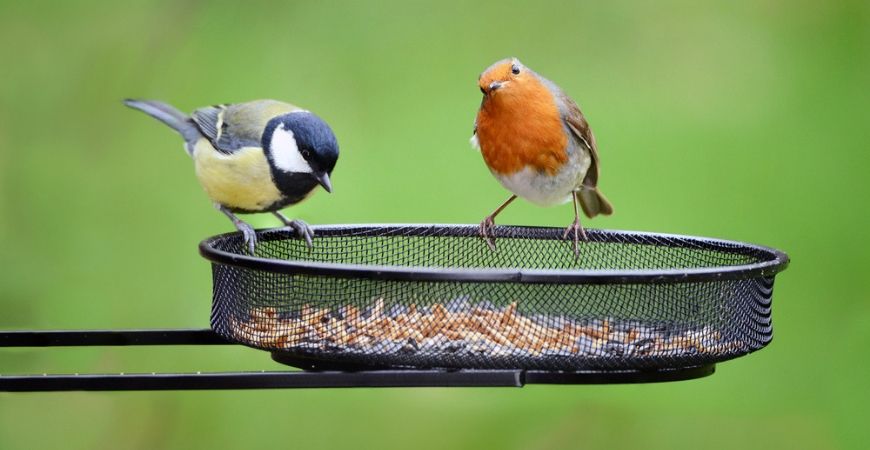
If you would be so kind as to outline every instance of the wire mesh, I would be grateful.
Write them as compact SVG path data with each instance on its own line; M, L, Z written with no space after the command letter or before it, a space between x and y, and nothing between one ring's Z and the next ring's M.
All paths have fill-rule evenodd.
M202 242L201 253L213 261L214 287L212 329L227 339L282 355L347 367L481 368L558 370L678 368L723 361L763 348L772 338L771 299L775 274L787 266L787 256L772 249L729 241L643 233L589 230L590 241L581 243L580 258L575 258L570 242L561 239L561 228L496 227L497 251L491 251L480 239L474 226L336 226L316 228L317 236L311 249L287 229L262 231L255 255L247 255L240 234L222 235Z

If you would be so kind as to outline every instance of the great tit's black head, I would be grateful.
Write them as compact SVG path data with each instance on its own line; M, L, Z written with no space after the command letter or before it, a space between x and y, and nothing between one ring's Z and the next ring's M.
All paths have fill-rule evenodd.
M276 117L269 122L263 134L262 146L273 169L287 174L309 174L330 193L332 189L329 177L338 159L339 151L336 137L327 123L314 114L307 111L298 111Z

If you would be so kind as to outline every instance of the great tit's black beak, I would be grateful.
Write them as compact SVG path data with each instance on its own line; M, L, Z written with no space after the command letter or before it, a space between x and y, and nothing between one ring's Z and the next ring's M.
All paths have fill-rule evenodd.
M332 189L331 182L328 173L324 172L316 172L312 174L318 182L327 192L331 193Z
M495 82L490 83L489 87L489 91L491 92L496 90L502 87L502 83L497 81Z

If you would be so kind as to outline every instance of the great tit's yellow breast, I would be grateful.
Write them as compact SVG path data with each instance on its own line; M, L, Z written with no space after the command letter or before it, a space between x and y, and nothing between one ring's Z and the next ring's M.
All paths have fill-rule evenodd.
M273 182L268 162L262 149L258 147L243 147L229 155L217 152L207 139L200 139L195 145L193 156L197 178L211 200L232 209L250 211L262 211L282 200L283 196Z

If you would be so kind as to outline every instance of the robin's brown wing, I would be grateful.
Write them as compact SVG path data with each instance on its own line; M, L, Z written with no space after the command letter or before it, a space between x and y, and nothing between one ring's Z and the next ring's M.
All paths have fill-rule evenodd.
M572 99L562 92L559 92L558 95L565 106L566 112L564 119L576 138L589 150L591 157L591 164L584 178L583 183L586 186L593 187L597 186L599 171L599 157L597 147L594 136L587 121L578 106Z
M591 156L591 162L582 182L584 188L580 192L580 202L585 214L590 218L600 214L609 215L613 213L613 207L607 199L597 188L599 172L599 156L594 136L585 118L576 103L560 90L558 94L566 112L564 119L569 128L580 143L587 148Z

